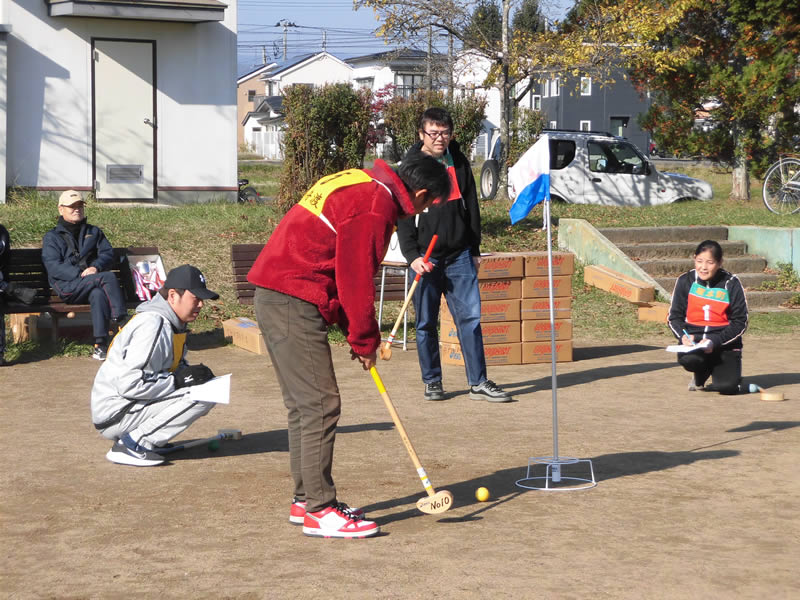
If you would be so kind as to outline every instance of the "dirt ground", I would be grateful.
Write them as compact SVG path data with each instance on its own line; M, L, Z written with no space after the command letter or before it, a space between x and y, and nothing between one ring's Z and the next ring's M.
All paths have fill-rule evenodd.
M233 374L232 404L218 407L184 434L185 439L209 436L224 426L243 429L245 437L212 453L204 446L175 455L169 465L144 469L114 465L103 458L110 444L92 429L88 411L89 388L98 364L87 358L58 358L0 369L0 455L2 459L2 596L9 598L524 598L796 598L800 584L800 471L796 465L800 447L800 339L747 338L744 361L746 380L786 393L787 402L762 402L757 394L728 397L686 390L688 376L660 344L576 342L575 362L558 364L558 435L560 456L591 459L598 485L585 491L526 491L514 483L525 476L529 457L553 455L553 420L550 364L492 367L489 376L517 394L514 404L491 404L469 400L462 367L445 367L446 402L423 402L415 351L394 350L391 362L380 362L379 371L435 488L453 492L455 507L441 515L423 515L414 504L425 493L370 376L350 361L344 347L334 350L344 406L333 469L341 500L366 509L382 528L381 536L365 540L309 539L287 521L290 497L285 416L274 374L264 358L229 345L194 350L190 359ZM588 462L564 466L564 475L588 478ZM492 491L490 501L479 504L473 494L480 485Z

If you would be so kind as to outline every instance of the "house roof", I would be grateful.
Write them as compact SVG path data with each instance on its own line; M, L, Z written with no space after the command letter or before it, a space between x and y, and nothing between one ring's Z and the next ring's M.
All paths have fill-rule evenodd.
M420 50L405 48L349 58L345 61L353 67L361 67L378 64L388 66L392 71L409 70L420 70L427 59L427 52ZM434 53L433 57L437 60L441 60L441 55L438 53Z
M255 110L247 113L242 121L243 126L250 118L254 118L263 123L265 119L271 119L282 120L283 116L283 96L256 96L255 103Z
M246 81L263 73L268 72L276 67L278 63L273 63L262 65L254 69L247 73L240 76L237 80L237 85L238 85Z
M305 63L324 57L328 57L339 62L344 66L351 67L346 62L331 54L325 51L302 55L288 60L284 63L279 63L275 70L263 75L266 80L286 73L301 66Z
M195 22L220 21L224 19L224 12L228 5L218 0L44 0L48 4L50 16L68 16L110 18L137 20L151 20L185 22Z
M393 60L402 58L425 59L427 55L426 51L404 48L406 49L400 49L352 57L345 60L349 63L374 62Z

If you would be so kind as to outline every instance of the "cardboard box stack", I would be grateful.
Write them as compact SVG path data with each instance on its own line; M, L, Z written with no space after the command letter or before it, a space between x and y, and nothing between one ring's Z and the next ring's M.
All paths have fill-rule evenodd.
M522 252L518 253L496 253L482 257L478 275L481 300L481 323L487 365L540 363L551 361L550 314L547 252ZM574 267L574 255L566 252L553 252L553 267L554 323L556 332L556 361L572 361L571 278ZM446 364L464 364L453 318L443 297L442 301L440 337L442 362Z

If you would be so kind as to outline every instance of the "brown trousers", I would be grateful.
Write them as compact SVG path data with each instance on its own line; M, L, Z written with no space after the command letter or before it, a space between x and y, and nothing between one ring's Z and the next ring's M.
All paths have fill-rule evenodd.
M290 466L295 488L294 493L297 500L307 500L307 511L316 512L337 501L336 492L331 473L336 429L340 414L341 402L327 336L327 324L316 307L311 303L274 291L257 287L254 298L255 313L277 376L288 415L288 430Z

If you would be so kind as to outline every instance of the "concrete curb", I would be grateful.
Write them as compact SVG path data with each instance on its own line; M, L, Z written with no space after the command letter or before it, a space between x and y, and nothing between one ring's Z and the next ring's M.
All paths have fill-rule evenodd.
M628 276L645 282L654 287L657 296L656 300L670 302L671 294L660 284L621 251L599 231L587 221L582 219L567 219L561 218L558 225L558 245L560 249L573 252L579 260L585 264L602 265Z

